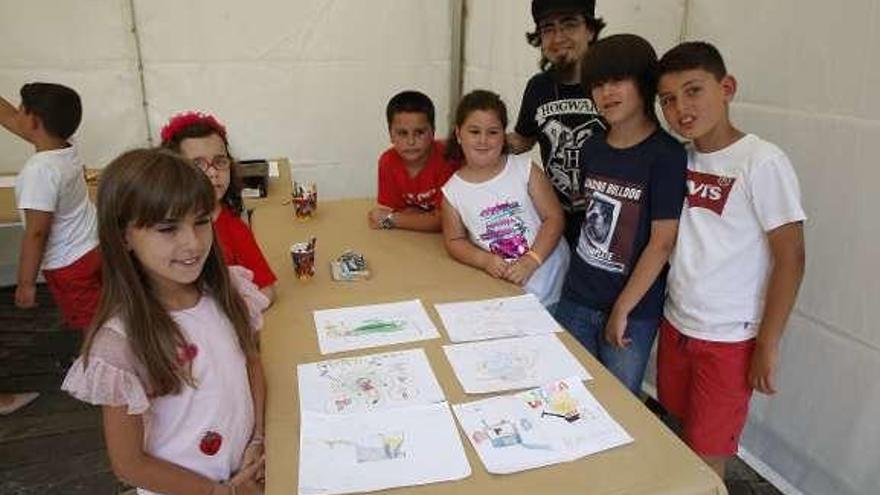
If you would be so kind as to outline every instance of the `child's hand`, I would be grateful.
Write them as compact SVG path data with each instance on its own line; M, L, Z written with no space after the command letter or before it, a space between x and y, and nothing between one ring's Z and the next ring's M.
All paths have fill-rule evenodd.
M523 286L539 266L538 262L529 256L522 256L515 262L510 265L509 266L505 275L505 279L517 285Z
M368 212L368 221L371 228L376 229L380 229L382 220L389 215L392 211L392 209L385 207L380 207L374 208Z
M261 461L263 459L264 451L264 447L262 443L251 443L245 449L242 462L242 468L245 468L254 463L260 462L261 466L256 475L256 479L261 482L265 477L265 463Z
M503 278L508 270L508 263L500 257L494 254L490 254L484 269L488 274L495 278Z
M628 314L617 310L612 310L606 323L604 332L606 341L613 346L620 348L626 348L631 342L631 338L625 337L625 333L628 321Z
M246 464L229 480L228 484L235 487L235 491L237 495L259 495L262 490L262 483L256 476L264 470L265 462L265 456L261 455L256 461Z
M759 340L754 350L748 375L749 383L754 390L764 394L771 395L776 393L775 378L775 370L778 358L778 347L773 344L762 344Z
M36 307L36 286L33 284L21 284L16 287L15 294L15 305L19 308L26 309Z

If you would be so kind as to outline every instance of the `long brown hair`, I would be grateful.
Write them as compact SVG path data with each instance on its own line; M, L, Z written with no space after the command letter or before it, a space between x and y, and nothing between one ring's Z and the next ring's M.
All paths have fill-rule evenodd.
M188 369L178 362L179 349L187 343L180 329L160 302L138 260L125 246L125 231L130 225L139 228L152 226L167 218L181 218L190 213L208 216L214 207L214 193L207 176L183 157L164 149L138 149L124 153L111 162L102 172L97 194L98 230L102 260L103 287L99 306L92 329L84 344L83 354L86 361L97 333L111 318L119 318L125 330L131 351L148 374L150 394L159 396L179 393L184 383L195 386ZM215 239L196 284L205 292L213 296L234 327L240 347L247 356L256 352L256 344L250 326L247 308L237 290L233 287Z

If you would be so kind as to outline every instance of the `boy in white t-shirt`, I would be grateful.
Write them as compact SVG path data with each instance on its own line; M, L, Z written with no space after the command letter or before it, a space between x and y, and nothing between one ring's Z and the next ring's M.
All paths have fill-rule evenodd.
M658 354L658 395L665 408L682 421L684 441L723 477L726 460L737 452L738 441L746 419L752 390L767 394L776 393L775 378L780 340L797 295L804 269L803 213L797 177L785 153L774 145L737 129L729 121L728 106L736 91L736 80L728 74L719 51L707 42L684 42L661 57L658 96L665 118L672 129L692 143L688 151L687 199L680 219L677 243L672 259Z
M25 225L19 260L15 304L21 308L35 308L36 281L40 268L68 328L85 330L90 324L98 303L101 284L100 258L98 250L96 210L89 197L84 175L84 168L75 147L67 141L79 125L82 113L80 98L75 91L62 85L46 83L29 83L21 87L21 106L17 109L0 96L0 125L32 144L36 151L18 174L15 187L16 201ZM0 413L9 413L34 399L37 394L1 394L0 399Z

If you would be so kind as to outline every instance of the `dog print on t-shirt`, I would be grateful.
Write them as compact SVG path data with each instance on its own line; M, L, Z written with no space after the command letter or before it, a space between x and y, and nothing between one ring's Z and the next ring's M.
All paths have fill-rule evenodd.
M594 267L608 272L625 274L629 272L642 205L644 186L590 174L585 180L586 211L576 252L585 262Z

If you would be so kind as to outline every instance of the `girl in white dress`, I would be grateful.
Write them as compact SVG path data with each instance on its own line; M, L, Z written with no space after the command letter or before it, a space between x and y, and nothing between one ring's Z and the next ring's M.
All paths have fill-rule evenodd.
M82 356L72 366L61 388L79 399L102 407L106 446L115 474L145 494L259 494L263 470L263 417L265 385L254 331L262 324L261 311L269 301L249 279L251 273L241 267L227 269L213 236L210 216L215 204L213 188L204 174L186 160L166 150L134 150L121 155L103 171L98 191L98 230L104 270L103 291L93 331L86 339Z

